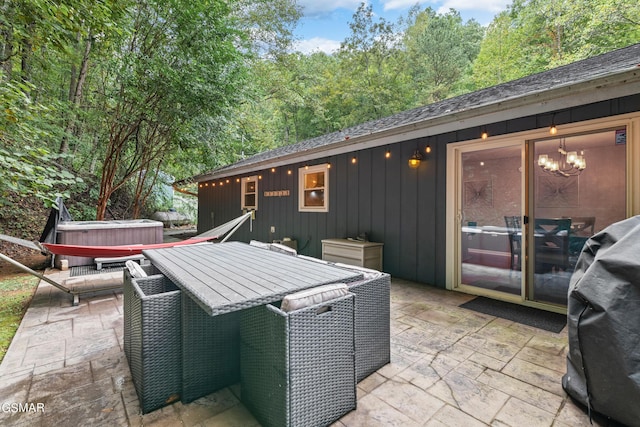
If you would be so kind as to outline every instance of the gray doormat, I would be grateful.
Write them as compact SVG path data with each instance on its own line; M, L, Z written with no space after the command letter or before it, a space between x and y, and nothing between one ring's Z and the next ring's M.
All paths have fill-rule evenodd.
M555 313L515 304L483 297L477 297L470 301L462 304L459 307L494 316L502 318L526 325L556 333L559 333L566 326L567 316L563 314Z

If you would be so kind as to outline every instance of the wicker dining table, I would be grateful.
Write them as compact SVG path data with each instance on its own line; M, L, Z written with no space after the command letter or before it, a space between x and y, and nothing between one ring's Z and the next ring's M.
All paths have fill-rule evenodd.
M174 283L184 293L181 299L182 383L181 400L186 403L222 388L238 382L240 378L240 354L239 317L242 310L278 301L291 293L325 284L354 282L363 279L360 272L336 267L238 242L228 242L213 244L196 244L156 250L146 250L142 252L160 272Z

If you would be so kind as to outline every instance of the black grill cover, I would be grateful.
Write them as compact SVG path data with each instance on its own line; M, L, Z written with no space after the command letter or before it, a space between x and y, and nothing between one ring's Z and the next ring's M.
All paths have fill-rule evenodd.
M582 250L569 286L568 313L568 327L569 349L566 374L562 377L562 384L565 391L575 399L588 407L612 419L630 426L640 426L640 215L611 225L589 239Z

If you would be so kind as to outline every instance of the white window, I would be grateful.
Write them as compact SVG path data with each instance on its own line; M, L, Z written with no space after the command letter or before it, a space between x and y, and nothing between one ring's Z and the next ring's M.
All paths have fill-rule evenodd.
M320 164L322 165L308 166L299 169L299 211L304 212L328 212L328 207L329 197L328 193L329 185L329 164Z
M241 209L257 210L258 204L258 176L252 176L241 179Z

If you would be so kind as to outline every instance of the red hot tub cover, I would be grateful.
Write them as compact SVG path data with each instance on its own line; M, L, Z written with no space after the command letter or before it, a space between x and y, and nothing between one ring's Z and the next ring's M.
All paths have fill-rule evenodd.
M567 358L567 372L562 379L562 386L568 394L591 409L624 424L631 426L640 426L640 215L612 225L590 238L586 243L579 258L569 286L568 321L569 352Z

